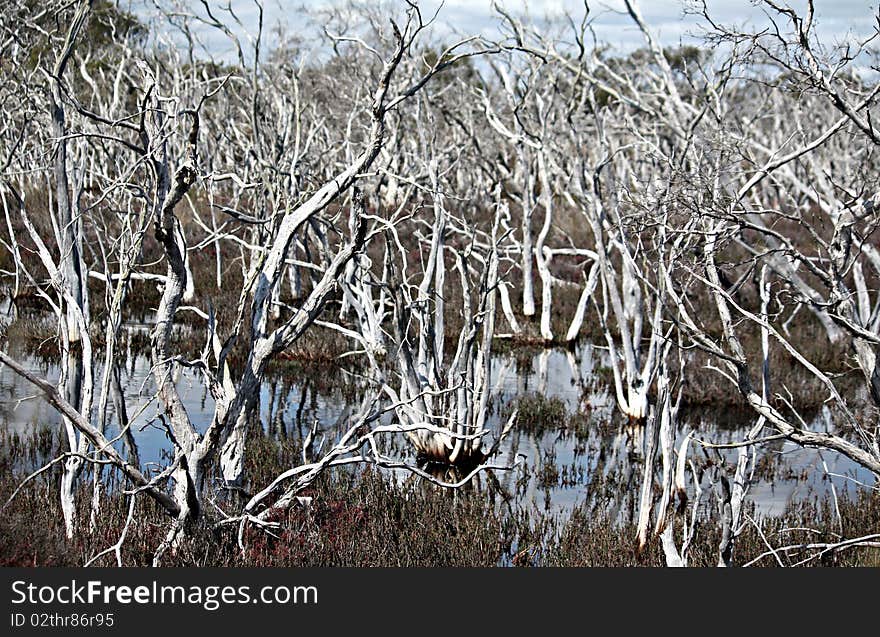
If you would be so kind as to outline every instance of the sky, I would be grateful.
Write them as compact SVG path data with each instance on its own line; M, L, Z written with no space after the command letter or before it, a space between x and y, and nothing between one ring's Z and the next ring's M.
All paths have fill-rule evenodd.
M816 0L817 27L822 36L843 37L850 31L859 34L871 33L875 20L877 3L863 0ZM687 7L693 8L696 3L692 0L643 0L639 4L643 17L663 44L674 44L689 33L698 33L701 22L697 17L686 12ZM612 45L624 49L642 45L642 37L627 14L623 0L590 1L591 16L598 38ZM452 25L478 27L486 35L491 34L497 21L492 17L491 0L446 0L441 10L441 18ZM761 9L749 0L707 0L709 14L718 22L726 24L741 24L750 21L757 25L768 23ZM568 14L580 18L584 13L584 0L533 0L527 3L513 0L507 0L501 5L513 11L527 9L533 18ZM790 2L794 8L806 7L806 1ZM436 7L442 3L430 0L422 5Z
M492 0L422 0L418 3L426 16L440 9L432 35L440 40L449 40L454 33L465 35L482 35L491 39L498 35L498 18L492 11ZM816 17L815 28L822 41L830 44L872 34L877 21L878 0L815 0ZM641 0L639 5L646 22L664 46L693 42L693 35L700 33L702 21L699 17L687 12L686 8L694 6L696 0ZM599 40L619 50L626 51L643 45L642 37L625 11L623 0L590 0L592 24ZM764 27L770 24L758 0L705 0L710 14L718 23ZM515 14L526 12L535 20L569 14L579 23L584 14L584 0L499 0L502 7ZM332 0L262 0L265 12L264 22L268 25L283 20L291 31L301 30L303 22L297 9L301 5L315 10L333 4ZM230 0L232 8L246 29L255 30L258 12L254 0ZM222 59L232 52L218 31L205 28L204 38L211 53ZM164 5L175 0L121 0L123 7L129 2L136 13L150 14L149 3L158 2ZM390 14L402 15L405 5L402 0L390 0ZM190 11L204 12L196 0L176 0ZM804 9L806 0L788 0L793 8ZM225 5L227 0L207 0L215 8ZM241 33L242 27L232 29Z

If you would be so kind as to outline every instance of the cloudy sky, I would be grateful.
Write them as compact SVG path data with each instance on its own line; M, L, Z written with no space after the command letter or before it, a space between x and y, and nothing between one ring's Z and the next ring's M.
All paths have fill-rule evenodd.
M817 33L829 44L871 34L877 21L878 0L815 0ZM434 36L442 40L452 32L470 35L480 34L491 38L497 35L498 21L492 10L492 0L420 0L425 16L439 8L438 23L434 29ZM665 46L689 41L692 34L700 34L701 19L685 10L695 5L694 0L641 0L640 5L644 18ZM642 40L625 11L623 0L590 0L592 24L599 39L622 51L642 45ZM759 0L707 0L710 15L719 23L766 27L769 23ZM579 21L584 13L584 0L500 0L500 4L508 11L519 14L526 12L534 19L570 14ZM316 10L333 4L332 0L263 0L266 25L282 20L292 32L303 25L297 8L303 6ZM233 9L245 27L255 28L257 12L254 0L231 0ZM208 29L203 34L213 55L224 57L230 52L218 32ZM385 1L390 13L402 13L404 4L401 0ZM150 13L150 9L138 4L152 0L128 0L137 13ZM200 11L200 2L178 0L191 11ZM806 0L788 0L791 6L801 10L806 4ZM212 7L224 6L227 0L208 0ZM157 0L165 5L167 0Z
M818 28L823 36L844 37L850 32L859 35L871 33L875 20L877 3L864 0L815 0ZM639 4L645 20L665 43L674 43L689 33L698 32L701 21L686 10L697 4L692 0L642 0ZM623 0L603 0L589 2L595 30L600 39L623 48L641 43L641 39L625 10ZM446 23L464 28L478 28L487 35L493 32L496 21L491 14L491 0L445 0L440 14ZM745 22L764 25L767 20L759 3L748 0L707 0L708 12L716 21L728 24L741 24ZM581 17L584 12L584 0L533 0L527 3L514 0L507 0L501 5L512 10L527 10L535 18L566 14ZM427 0L422 6L437 7L441 4L438 0ZM806 0L790 2L794 8L806 7Z

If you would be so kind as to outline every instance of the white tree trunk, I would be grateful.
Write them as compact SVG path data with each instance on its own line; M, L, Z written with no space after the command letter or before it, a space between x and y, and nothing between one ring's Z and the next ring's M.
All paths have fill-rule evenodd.
M540 324L541 336L547 342L554 340L551 326L552 298L552 277L548 266L553 255L544 245L551 228L553 215L553 208L552 203L553 195L544 154L542 150L538 155L538 169L541 192L540 198L541 204L544 209L544 220L535 245L535 256L542 287L542 303Z
M584 320L588 303L598 283L599 267L599 262L594 262L591 268L583 291L579 299L575 314L572 320L566 335L566 342L572 342L577 339L579 333Z

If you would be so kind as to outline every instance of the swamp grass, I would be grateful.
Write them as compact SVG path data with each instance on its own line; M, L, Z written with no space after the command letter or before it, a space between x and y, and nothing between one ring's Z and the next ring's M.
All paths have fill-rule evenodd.
M614 482L596 478L586 485L584 499L567 517L512 502L489 474L458 490L448 490L414 478L394 480L388 473L367 468L360 471L332 471L323 475L306 493L312 504L271 514L280 527L272 534L250 527L244 536L245 552L238 548L236 525L218 526L218 510L207 510L201 525L193 529L175 554L164 556L166 565L193 567L226 566L424 566L664 566L664 559L656 537L638 551L634 525L620 522L596 503L620 490ZM85 530L70 541L66 540L58 495L60 470L57 466L25 485L0 514L0 566L80 566L119 540L130 504L113 480L108 481L97 524L89 530L88 520L92 481L83 479L78 503ZM842 496L836 508L830 499L812 498L792 503L782 516L763 519L760 528L749 524L735 542L734 564L745 564L768 551L768 546L837 541L880 532L880 492L867 489L852 498ZM46 430L29 435L6 434L0 454L0 500L6 502L33 464L61 451L62 443L58 435ZM148 566L170 520L150 499L141 496L121 552L124 566ZM298 441L258 437L249 448L246 468L253 484L261 484L297 461L301 453ZM690 551L691 566L715 566L721 531L715 515L703 515ZM807 562L805 566L880 566L880 548L846 548ZM756 566L791 565L818 552L801 550L762 557ZM234 509L233 495L215 492L211 497L220 508ZM112 553L94 564L112 566L117 562ZM703 502L709 514L715 500L711 498Z

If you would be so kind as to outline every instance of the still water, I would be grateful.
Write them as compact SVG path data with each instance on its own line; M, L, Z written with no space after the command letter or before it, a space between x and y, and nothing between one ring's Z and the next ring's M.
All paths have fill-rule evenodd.
M596 372L607 365L607 352L586 342L573 350L545 350L529 356L497 355L493 363L493 389L491 425L498 432L507 413L520 397L538 395L561 402L569 414L582 414L581 425L577 434L553 423L538 432L515 429L502 445L497 463L512 465L518 459L520 464L513 470L495 472L495 477L516 504L565 517L572 507L595 495L588 486L599 478L612 479L619 492L606 504L627 518L636 506L640 483L639 470L644 442L639 434L616 422L613 393ZM780 514L791 501L820 495L850 493L874 485L873 475L833 452L804 449L779 440L761 450L756 459L762 468L750 482L749 495L758 515ZM325 448L330 447L359 401L326 378L300 373L294 378L280 372L262 386L260 406L261 421L269 436L304 436L314 425ZM142 464L161 463L172 445L158 422L159 405L155 400L148 356L123 350L122 384ZM0 368L0 428L24 434L61 424L58 414L25 381L4 366ZM719 444L740 441L753 423L748 412L738 416L704 413L683 416L677 436L680 442L687 431L697 430L701 439ZM190 417L200 430L207 428L214 410L214 402L198 375L183 370L177 383ZM25 362L32 371L56 382L60 369L16 350L15 343L9 343L10 353ZM819 431L831 426L830 414L826 410L811 424ZM108 436L113 437L117 428L111 405L108 415ZM125 325L128 332L147 331L147 325ZM736 451L724 451L724 457L733 464ZM406 444L398 445L399 454L409 453ZM705 453L692 443L691 453Z

